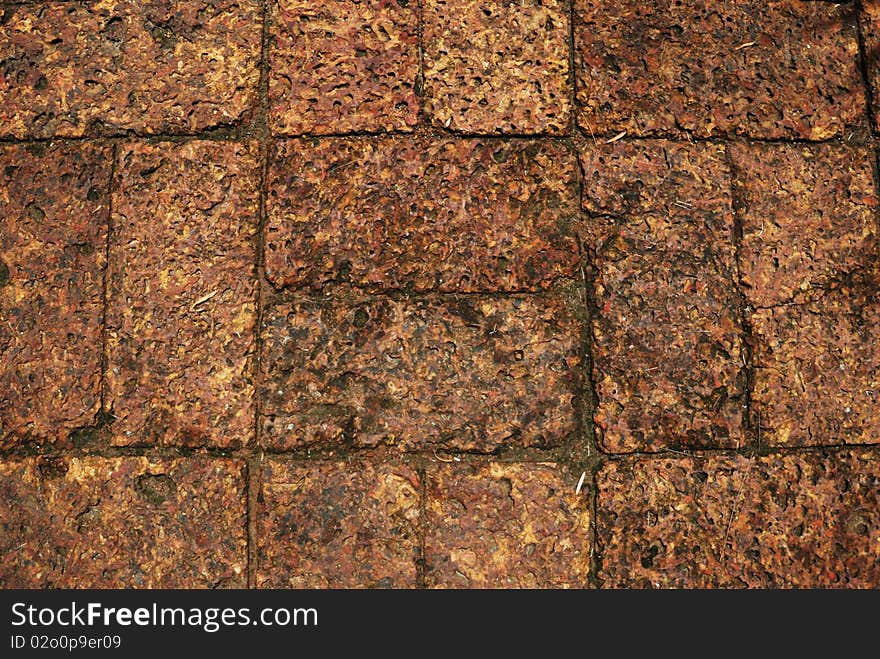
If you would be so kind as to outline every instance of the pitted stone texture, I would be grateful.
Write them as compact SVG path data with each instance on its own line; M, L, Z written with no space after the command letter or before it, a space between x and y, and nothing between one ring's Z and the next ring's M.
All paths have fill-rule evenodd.
M739 457L632 460L608 462L598 476L597 551L601 558L600 578L606 588L652 587L659 588L876 588L880 575L880 520L878 516L880 464L875 453L855 452L830 455L806 454L773 455L752 461Z
M127 144L120 148L113 201L108 317L107 411L113 415L113 443L117 445L165 445L233 447L247 443L254 429L252 368L255 318L254 244L259 202L259 167L254 144L195 141L182 144Z
M785 305L755 312L752 316L755 370L752 408L760 425L762 442L774 446L801 446L880 443L880 417L877 412L880 401L880 296L876 282L865 285L858 284L831 291L803 305Z
M859 3L861 10L862 32L864 36L866 61L865 68L868 74L871 90L873 114L875 121L875 129L880 130L880 0L863 0Z
M558 465L548 463L522 464L491 463L481 466L451 463L429 469L426 479L426 522L425 557L427 586L438 588L576 588L586 586L590 564L590 520L587 491L575 493L576 483L567 478Z
M0 342L0 448L35 442L65 441L71 429L92 424L99 409L103 300L103 284L109 203L108 190L112 149L97 145L78 144L24 146L0 146Z
M261 32L261 8L257 0L147 0L107 0L103 2L49 2L5 8L5 20L0 35L0 136L21 138L62 136L73 137L96 133L192 133L236 122L246 117L256 100Z
M40 458L0 461L0 588L179 588L246 587L246 510L242 461L220 459L76 458Z
M569 52L569 6L561 0L492 0L477 2L470 0L426 0L423 7L423 30L426 112L433 124L457 131L481 134L561 134L567 131L571 115Z
M267 308L264 327L262 445L277 451L306 446L363 446L390 445L405 449L441 448L490 452L502 447L556 447L577 429L576 395L579 390L581 326L573 312L557 298L529 297L392 300L385 298L342 301L278 301Z
M733 215L723 148L713 145L684 145L661 141L584 146L581 151L584 176L584 207L592 217L586 223L584 237L594 265L597 313L593 319L594 377L599 402L594 415L602 447L609 452L653 451L678 447L702 448L743 446L744 363L733 242Z
M417 123L419 106L415 85L419 72L417 3L395 0L275 0L272 4L272 20L270 24L269 75L270 126L274 132L288 135L345 133L355 131L408 131Z
M275 286L319 288L336 280L373 290L403 289L461 292L493 292L542 289L558 278L580 276L578 247L571 225L577 216L576 156L564 145L552 141L439 140L408 138L300 140L279 143L270 168L266 257L266 275Z
M790 301L797 295L822 288L854 271L867 268L880 258L877 241L877 197L874 189L872 153L865 149L828 144L817 145L737 144L730 147L735 170L734 181L742 228L742 239L739 253L741 274L746 296L753 306L766 307Z
M263 483L259 507L258 547L259 555L257 586L267 588L413 588L417 585L416 561L419 553L418 526L420 522L420 480L412 469L403 465L372 465L361 461L311 462L295 465L271 459L263 468Z
M609 134L625 130L632 136L669 135L687 131L703 137L737 134L760 138L823 140L841 134L848 125L865 124L865 98L859 66L859 45L853 6L827 2L734 0L575 0L575 57L577 72L578 123L584 131Z

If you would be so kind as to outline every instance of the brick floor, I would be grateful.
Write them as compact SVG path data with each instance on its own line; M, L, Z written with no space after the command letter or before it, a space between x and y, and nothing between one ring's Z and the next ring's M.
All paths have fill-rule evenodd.
M0 1L0 587L499 588L878 587L880 423L880 151L880 5L876 2L649 0L422 0Z
M865 124L865 94L860 72L857 29L853 5L796 0L762 1L652 0L575 0L575 39L580 127L600 134L626 130L631 135L675 134L684 131L704 136L740 134L758 138L821 140L841 134L850 125Z
M367 299L327 303L311 301L280 302L267 308L264 333L262 430L264 446L277 450L309 446L366 446L389 445L410 449L448 449L489 452L508 447L557 447L578 430L577 397L580 382L579 329L577 320L561 300L524 297L502 299L469 297L464 299L406 301Z
M562 0L527 0L520 2L457 0L426 0L423 11L426 112L434 125L468 133L491 134L560 134L566 130L571 111L571 94L569 84L569 8Z
M737 291L733 240L734 228L729 177L723 147L650 141L585 146L581 151L584 176L583 206L591 216L585 223L585 238L596 269L595 286L596 312L593 319L594 379L598 400L594 415L601 446L611 452L650 451L676 447L717 448L744 446L743 423L745 380L739 295Z
M861 283L829 292L810 302L757 311L753 316L755 377L753 397L753 407L759 419L763 441L772 446L802 446L880 443L880 421L876 412L880 398L880 304L875 283Z
M749 460L743 457L722 457L631 460L608 463L598 478L597 549L602 555L601 579L607 587L721 587L876 588L880 574L880 527L877 519L878 463L876 454L855 452L830 455L800 453Z
M419 69L416 3L381 0L365 0L355 3L338 0L315 2L308 0L272 0L271 7L269 66L270 70L269 91L270 125L274 131L286 135L343 133L353 131L411 130L417 121L419 105L415 90Z
M264 467L258 533L259 568L257 575L257 586L269 588L372 587L415 587L417 583L421 487L419 475L407 466L390 464L374 465L357 461L292 464L273 459Z
M270 165L266 259L266 275L275 286L319 288L332 281L346 281L375 291L399 289L457 292L499 292L536 290L578 273L578 247L572 226L577 218L576 156L562 143L542 141L442 141L402 138L374 140L354 139L282 142Z
M162 588L243 587L246 583L246 509L242 461L196 458L167 460L91 457L87 458L32 458L0 461L0 585L5 588Z
M254 247L258 208L258 168L255 145L201 141L175 145L124 144L119 150L116 173L108 281L108 354L106 411L113 416L113 444L140 445L148 444L227 447L247 444L254 422L252 363L255 320Z
M452 463L438 466L428 472L426 485L425 556L427 586L437 588L558 588L583 587L586 583L590 565L590 516L586 496L576 493L558 465L546 463L532 464L506 464L494 462L481 467Z
M795 296L821 289L855 271L868 267L880 254L877 242L877 197L874 190L872 153L862 148L849 148L831 144L813 145L752 144L731 146L731 157L736 172L734 181L742 228L740 255L742 281L748 302L755 307L768 307L792 301Z
M861 22L865 48L865 69L868 75L875 129L880 130L880 65L880 14L880 3L876 0L864 0L860 3L861 11Z
M24 137L78 136L97 133L193 133L243 120L255 102L260 50L260 4L255 0L161 0L145 3L128 0L113 0L106 2L44 2L7 8L0 42L0 136Z
M0 387L3 391L3 403L0 409L0 446L7 447L25 443L65 440L72 429L93 424L101 399L102 271L104 267L108 220L111 149L97 144L0 145L0 274Z

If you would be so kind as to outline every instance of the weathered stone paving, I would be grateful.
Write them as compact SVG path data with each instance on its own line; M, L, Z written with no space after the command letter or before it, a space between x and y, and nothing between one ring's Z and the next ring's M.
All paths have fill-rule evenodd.
M236 0L0 0L0 588L880 588L880 163L880 1L734 0Z

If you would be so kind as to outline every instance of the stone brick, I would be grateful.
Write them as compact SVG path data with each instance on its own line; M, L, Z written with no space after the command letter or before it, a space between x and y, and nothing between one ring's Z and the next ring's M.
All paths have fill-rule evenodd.
M99 409L103 302L103 274L106 250L110 171L113 150L99 145L75 144L39 145L23 146L4 145L0 150L0 347L0 448L22 443L64 440L72 429L92 424Z
M274 285L318 288L337 280L374 290L404 289L461 292L497 292L541 289L561 277L580 277L578 247L571 224L577 217L576 156L560 143L545 141L432 140L407 138L300 140L280 143L270 169L266 258L266 275Z
M102 2L44 2L5 8L0 36L0 137L80 136L92 133L133 131L139 133L192 133L239 121L247 115L256 100L261 32L261 7L257 0L147 0L109 0Z
M760 423L762 443L774 446L794 446L880 443L880 418L876 412L880 403L880 297L875 284L859 284L832 291L803 305L785 305L755 312L752 318L755 372L752 406Z
M669 135L687 131L703 137L737 134L760 138L823 140L840 134L851 124L865 124L865 98L859 66L859 49L854 10L852 5L794 0L765 1L649 0L575 0L575 56L577 76L578 123L585 132L610 133L625 130L631 135Z
M774 455L754 460L738 457L723 457L613 461L605 465L598 478L597 547L602 567L599 573L605 587L766 588L875 588L880 578L880 518L877 513L880 476L880 464L875 453L855 452L831 455L805 454Z
M576 318L559 299L531 297L392 300L387 298L340 301L308 301L277 302L266 311L264 332L262 428L264 446L276 450L313 446L373 446L384 444L406 449L440 448L489 452L502 447L557 446L577 429L576 395L579 387L581 328Z
M880 131L880 0L863 0L859 4L861 10L862 32L864 37L866 62L865 67L868 74L875 125L876 130Z
M119 445L167 445L233 447L247 443L254 430L252 363L255 321L255 266L254 243L257 224L259 170L255 146L226 142L195 141L182 144L127 144L120 151L114 189L109 282L107 409L114 416L113 443Z
M571 115L569 52L569 6L561 0L523 0L515 3L498 0L426 0L423 7L423 30L426 112L433 124L458 131L483 134L561 134L567 131Z
M303 463L296 465L270 459L263 469L263 484L259 508L259 550L258 586L266 588L414 588L417 584L416 562L419 552L418 528L420 521L420 481L414 470L402 465L372 465L359 461Z
M419 68L417 7L415 2L391 0L325 0L319 3L308 0L275 0L271 5L269 62L270 70L269 89L270 121L273 131L287 135L342 133L357 131L411 130L417 121L419 108L416 85Z
M611 452L652 451L678 447L738 447L743 445L744 366L733 241L733 216L723 147L708 144L685 145L659 141L583 146L584 193L583 204L590 217L583 234L594 264L597 313L592 322L595 378L598 405L594 416L603 448Z
M576 482L566 477L558 465L546 463L528 464L506 464L494 462L481 467L452 463L428 470L426 489L425 552L427 586L441 588L577 588L586 586L590 563L590 518L587 491L575 494Z
M198 458L165 460L140 457L116 458L54 458L42 457L0 462L0 588L184 588L245 587L246 529L243 463L235 460Z
M868 150L829 144L815 145L789 144L737 144L730 147L735 170L734 180L742 230L740 269L747 299L753 306L766 307L790 301L795 295L823 287L877 261L877 197L874 189L872 155Z

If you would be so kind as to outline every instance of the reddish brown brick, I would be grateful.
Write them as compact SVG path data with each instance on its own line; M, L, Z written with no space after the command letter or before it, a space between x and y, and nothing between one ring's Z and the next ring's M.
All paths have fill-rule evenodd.
M798 138L821 140L840 134L848 125L864 123L865 98L859 66L859 52L854 7L827 2L779 1L636 0L575 0L575 41L577 76L578 122L582 129L599 134L626 130L631 135L673 134L683 130L702 136L738 134L764 138Z
M419 69L417 6L415 2L391 0L325 0L319 3L308 0L275 0L272 4L269 58L270 74L269 83L270 123L274 131L288 135L341 133L359 131L411 130L417 121L419 105L415 87Z
M181 144L127 144L120 149L114 192L109 283L107 409L114 416L113 443L119 445L149 444L230 447L246 444L254 429L252 362L255 315L254 236L257 224L259 171L255 145L220 142L197 141Z
M786 305L755 312L752 318L755 372L752 406L760 423L762 441L771 445L792 446L854 444L871 444L880 442L880 416L876 413L880 402L880 297L876 283L865 287L858 285L833 291L802 305Z
M576 481L568 477L556 464L513 464L491 463L480 467L452 463L429 470L427 478L425 540L426 579L428 586L438 588L575 588L586 586L592 552L590 548L590 518L586 491L576 494Z
M524 297L488 298L394 300L382 298L332 302L300 301L275 303L266 313L264 333L262 429L264 446L274 449L347 444L358 446L392 445L410 450L437 447L488 452L504 446L556 446L578 428L575 396L579 384L581 328L564 303L552 298Z
M7 8L0 38L0 135L18 137L80 136L88 133L134 131L141 133L196 132L240 120L256 101L261 32L261 7L257 0L150 0L142 3L131 0L108 0L104 2L51 2Z
M440 140L397 138L283 142L278 146L269 179L266 273L274 285L320 287L336 279L374 290L401 289L469 292L535 290L550 284L555 278L579 276L577 243L569 225L577 216L576 156L558 142Z
M30 458L0 463L0 588L178 588L245 587L246 521L243 463L234 460L190 459L155 460L141 457L107 459L92 457L84 458Z
M566 131L570 120L569 7L563 0L525 0L518 2L495 0L426 0L423 6L423 33L426 111L433 124L468 133L560 134Z
M267 588L414 588L417 584L416 562L419 552L418 526L420 522L420 481L414 470L402 465L373 465L360 461L308 463L297 465L271 459L263 469L264 482L259 507L259 556L257 586Z
M2 146L0 153L0 349L0 448L24 442L64 440L71 429L93 423L100 404L101 325L103 309L102 283L106 249L111 149L96 145L70 144L62 145Z
M878 490L880 464L875 453L855 452L832 455L806 454L775 455L750 461L739 456L608 462L598 476L597 548L601 558L600 577L607 588L652 587L875 588L880 580L880 524Z
M796 294L821 287L877 260L877 199L874 187L871 155L868 150L828 144L817 145L737 144L730 147L735 170L734 180L742 227L740 267L747 298L753 306L764 307L790 301Z
M594 369L598 406L594 415L603 448L611 452L650 451L679 446L700 447L737 447L743 444L742 409L744 401L743 357L733 242L733 215L723 148L710 144L692 145L649 141L584 147L582 153L584 176L584 207L592 216L584 234L596 267L595 291L598 314L593 318Z
M872 106L876 129L880 131L880 0L863 0L859 4L861 10L862 32L864 36L866 61L865 65L868 75L872 100Z

